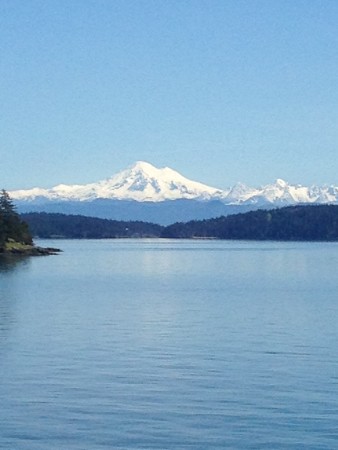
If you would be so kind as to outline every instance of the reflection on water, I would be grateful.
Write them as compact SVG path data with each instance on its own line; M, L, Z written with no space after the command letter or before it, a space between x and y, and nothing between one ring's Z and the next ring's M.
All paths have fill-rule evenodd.
M24 267L28 265L31 257L22 256L10 255L0 255L0 273L3 272L7 272L11 271L15 269Z
M4 349L4 342L8 337L8 335L14 321L13 310L13 305L8 297L2 297L1 295L0 302L0 357Z
M30 264L30 258L28 257L11 255L0 255L0 357L6 349L5 342L7 340L11 329L15 321L15 310L14 312L17 297L21 295L21 289L17 284L18 280L17 278L18 272L28 269Z

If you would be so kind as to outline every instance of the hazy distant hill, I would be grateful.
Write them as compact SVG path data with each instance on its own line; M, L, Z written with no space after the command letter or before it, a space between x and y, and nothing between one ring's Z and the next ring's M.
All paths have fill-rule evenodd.
M248 206L226 205L219 201L214 201L178 200L159 202L144 202L102 199L98 199L91 201L76 201L58 202L48 201L43 203L26 202L16 202L18 211L21 213L39 212L58 213L72 215L78 215L123 221L141 221L167 225L177 222L185 222L194 219L200 219L216 217L223 215L233 214L253 209Z

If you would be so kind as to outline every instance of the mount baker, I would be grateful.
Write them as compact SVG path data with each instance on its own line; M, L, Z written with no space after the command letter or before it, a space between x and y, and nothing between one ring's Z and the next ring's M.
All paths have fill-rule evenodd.
M228 189L218 189L186 178L177 172L167 167L159 169L148 163L139 161L130 167L105 180L84 185L69 185L61 184L49 189L35 188L27 190L18 190L10 192L18 207L19 212L29 212L36 211L86 215L121 220L143 220L166 224L176 221L183 221L207 218L239 212L244 212L252 209L278 207L297 204L307 204L338 203L338 186L316 186L306 187L299 185L291 185L279 178L275 183L258 188L252 188L240 183Z

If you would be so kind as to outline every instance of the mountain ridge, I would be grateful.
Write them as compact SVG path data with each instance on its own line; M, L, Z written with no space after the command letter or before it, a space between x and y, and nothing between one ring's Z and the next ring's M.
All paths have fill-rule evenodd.
M167 167L159 169L146 162L138 161L133 165L107 179L94 183L83 185L69 185L61 184L49 189L34 188L29 190L19 190L11 192L12 198L18 200L35 200L39 198L44 198L48 200L69 200L88 201L96 199L132 200L141 202L146 201L151 201L156 202L160 201L184 199L196 199L207 200L220 197L223 191L186 178L177 172Z
M274 183L256 188L250 187L240 182L227 189L219 189L187 178L169 167L157 168L149 163L138 160L135 164L119 172L111 177L98 182L81 185L77 184L73 185L60 184L49 189L35 188L23 190L15 190L10 192L11 197L16 201L34 204L46 202L65 202L69 201L84 202L90 202L94 200L102 199L144 202L164 202L171 200L220 201L225 205L270 206L282 206L299 204L332 203L338 203L338 186L312 186L292 185L281 179L277 179Z

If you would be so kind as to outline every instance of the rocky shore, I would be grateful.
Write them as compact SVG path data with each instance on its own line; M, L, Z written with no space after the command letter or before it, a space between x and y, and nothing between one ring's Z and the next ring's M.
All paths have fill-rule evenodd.
M57 248L47 247L48 248L31 245L23 244L16 242L7 242L4 251L3 249L3 254L8 254L26 256L38 256L55 255L61 252L62 250Z

